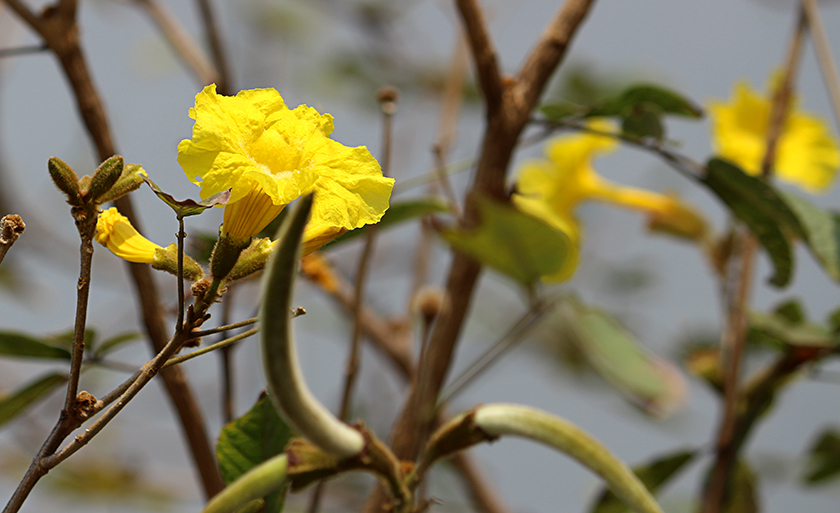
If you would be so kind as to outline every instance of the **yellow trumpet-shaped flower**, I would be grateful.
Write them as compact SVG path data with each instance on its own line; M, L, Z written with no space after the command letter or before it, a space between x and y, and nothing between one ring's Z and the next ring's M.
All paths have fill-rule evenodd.
M668 196L630 187L621 186L605 179L596 173L591 164L595 156L613 151L618 144L613 137L588 133L558 137L546 146L546 159L527 162L522 166L517 182L513 202L522 211L544 221L551 226L566 233L576 244L580 244L580 230L574 211L580 203L594 200L607 202L649 213L652 225L690 238L700 238L705 229L702 219L674 196ZM555 276L545 277L546 281L560 281L571 276L577 265L576 259L567 264ZM602 120L593 120L589 126L594 130L608 132L614 128L611 124Z
M132 226L127 218L119 213L117 209L113 207L105 211L101 212L97 221L95 240L107 248L115 255L130 262L152 264L155 260L155 252L164 248L145 238Z
M286 205L303 194L316 192L311 216L312 223L347 230L377 222L388 207L393 180L382 176L379 164L365 147L348 148L329 138L333 128L333 117L304 105L289 109L275 89L244 90L233 97L218 95L213 84L198 94L190 115L195 121L191 140L182 140L178 147L178 160L190 180L200 185L202 199L231 188L231 198L225 207L222 234L238 239L252 237L268 224Z
M840 167L840 151L837 139L830 131L825 120L797 109L793 101L777 143L774 173L779 179L795 184L812 193L825 192L832 184ZM713 147L719 155L735 163L746 172L753 175L759 175L765 152L771 112L771 99L761 95L745 83L738 83L735 88L733 98L727 103L715 101L710 104L712 123Z

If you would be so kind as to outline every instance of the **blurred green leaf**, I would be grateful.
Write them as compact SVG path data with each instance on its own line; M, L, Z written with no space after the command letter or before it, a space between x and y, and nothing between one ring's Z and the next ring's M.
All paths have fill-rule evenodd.
M773 311L774 314L784 319L792 324L798 324L803 322L807 319L803 308L800 302L795 299L791 299L776 306Z
M231 483L250 469L272 457L282 453L287 443L294 433L280 418L267 395L263 394L249 412L225 426L222 430L216 448L216 453L222 475L226 483ZM277 513L283 510L285 487L267 496L265 513Z
M391 227L409 220L426 215L450 212L446 204L442 199L435 197L428 197L415 200L411 200L399 202L392 204L382 217L379 223L375 225L369 225L353 230L347 232L330 243L328 247L343 243L354 239L367 233L371 226L375 226L380 229Z
M829 315L827 319L830 331L835 335L840 335L840 308L833 310Z
M9 332L0 332L0 356L26 357L31 358L60 359L65 359L69 360L71 356L69 351L63 348L50 345L40 340L21 333Z
M646 103L638 103L625 111L622 116L622 132L627 135L640 139L650 137L658 140L662 140L665 134L664 127L661 120L662 111L654 104Z
M644 465L639 466L632 469L649 491L654 494L665 484L689 463L696 455L698 451L690 450L682 450L658 458ZM628 513L633 511L608 488L604 488L592 508L590 513Z
M817 485L840 476L840 433L832 429L828 429L819 436L808 452L808 460L807 469L803 478L806 484L811 485Z
M50 373L28 384L10 395L0 399L0 427L8 422L27 409L40 399L49 393L67 380L67 375L60 373Z
M542 114L550 121L556 121L575 116L584 115L587 113L587 109L573 103L564 101L560 102L542 105L539 109Z
M711 158L706 165L707 175L700 178L700 182L704 184L727 205L735 217L744 222L756 236L770 257L774 267L774 274L769 282L778 287L783 287L789 283L793 270L793 254L785 232L793 236L802 236L803 230L797 218L776 190L762 178L750 176L730 162L717 158Z
M84 457L71 459L51 471L46 483L53 496L58 492L88 504L96 500L118 503L121 511L167 511L169 506L176 498L176 491L147 480L137 464L131 460L121 461L112 454L87 453ZM135 505L134 509L128 505Z
M43 342L50 346L71 350L74 337L74 332L72 329L55 335L49 335L44 337ZM96 330L88 328L84 333L83 341L86 347L91 347L96 345L97 334Z
M634 336L609 314L601 310L583 305L578 300L568 299L560 310L566 317L573 339L595 370L622 395L647 413L659 416L666 416L684 403L686 386L684 377L674 365L653 355L641 346Z
M804 232L803 239L816 259L834 280L840 281L840 217L838 213L824 210L816 207L806 199L793 193L779 190L779 193L791 210L798 218Z
M782 349L792 346L803 348L826 349L836 348L840 343L840 335L833 334L826 328L803 320L793 321L783 314L776 313L768 314L757 312L750 312L748 316L748 340L752 343L764 343Z
M657 86L645 84L640 84L629 87L616 97L607 100L591 111L590 116L617 116L624 117L631 111L641 105L654 106L662 114L667 114L693 118L700 118L704 115L701 108L683 96L673 91Z
M532 285L543 276L548 276L558 272L575 249L571 240L566 234L522 212L510 205L479 197L477 203L480 213L480 222L474 229L452 228L443 230L441 235L453 248L467 254L507 276L526 286Z
M137 332L126 332L128 333L123 333L110 338L94 346L94 352L96 356L103 356L109 353L127 343L142 339L143 334Z

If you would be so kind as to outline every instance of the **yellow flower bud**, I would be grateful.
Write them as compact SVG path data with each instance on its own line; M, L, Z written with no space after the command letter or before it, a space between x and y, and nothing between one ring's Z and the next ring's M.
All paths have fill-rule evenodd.
M113 207L100 213L97 223L95 240L107 248L117 256L131 262L153 264L156 250L162 250L163 248L142 236L130 223L127 218L119 213L117 209Z

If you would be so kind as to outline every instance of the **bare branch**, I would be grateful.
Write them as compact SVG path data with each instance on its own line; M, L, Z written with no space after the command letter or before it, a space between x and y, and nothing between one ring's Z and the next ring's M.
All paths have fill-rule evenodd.
M502 105L503 86L496 52L494 48L488 32L484 15L476 0L456 0L456 5L463 22L464 29L470 46L476 67L480 87L484 94L488 117L492 116Z

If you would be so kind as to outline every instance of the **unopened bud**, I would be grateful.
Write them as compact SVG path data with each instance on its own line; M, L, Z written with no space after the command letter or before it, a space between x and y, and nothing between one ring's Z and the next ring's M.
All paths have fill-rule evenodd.
M432 323L443 311L447 310L449 306L447 297L444 291L437 287L429 287L421 287L415 295L412 301L412 311L421 316L427 324Z
M124 158L118 155L115 155L104 161L98 168L92 176L89 187L85 193L86 197L98 204L103 202L100 198L104 195L109 192L119 179L123 172L124 164Z
M140 164L125 164L122 173L117 181L111 188L111 189L99 197L98 204L107 203L115 200L137 189L142 185L147 174Z
M164 271L177 276L178 272L178 251L176 243L172 243L164 248L157 248L155 251L152 266L155 269ZM193 259L185 254L183 261L183 274L185 279L192 282L198 281L203 278L204 273L200 265Z
M81 192L78 177L70 166L60 159L56 157L51 157L48 161L48 171L54 183L67 197L67 202L73 206L82 206Z

